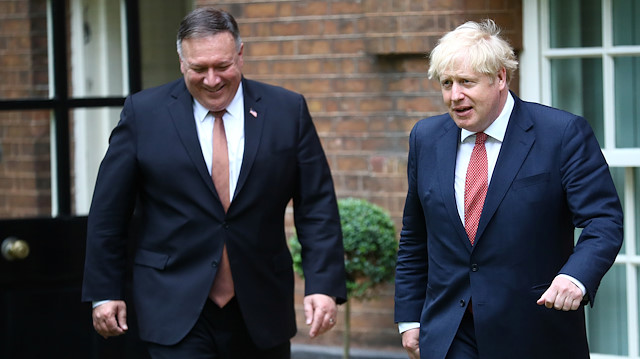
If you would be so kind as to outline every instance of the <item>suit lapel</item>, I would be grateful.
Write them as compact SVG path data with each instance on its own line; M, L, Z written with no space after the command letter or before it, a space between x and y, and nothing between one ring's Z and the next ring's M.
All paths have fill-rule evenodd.
M244 121L245 141L243 159L237 185L235 190L234 199L246 182L255 159L259 146L263 128L265 121L267 110L261 102L262 96L254 82L247 80L243 78L242 82L243 86L244 100Z
M471 246L466 233L457 209L454 184L455 180L456 155L460 138L460 130L452 120L446 124L444 135L439 137L436 144L437 172L439 176L439 182L446 210L451 218L451 223L458 223L454 226L459 238L465 243L469 250L471 250Z
M206 166L197 134L197 131L193 114L193 100L184 83L184 80L179 80L180 82L175 88L171 94L173 100L167 104L168 110L180 139L197 171L212 193L218 198L217 192L213 186L213 182Z
M535 136L532 130L533 123L523 108L523 102L513 94L515 102L513 111L510 117L509 122L505 136L497 161L488 190L480 220L477 235L478 241L480 241L483 233L511 185L515 177L531 149L535 141Z

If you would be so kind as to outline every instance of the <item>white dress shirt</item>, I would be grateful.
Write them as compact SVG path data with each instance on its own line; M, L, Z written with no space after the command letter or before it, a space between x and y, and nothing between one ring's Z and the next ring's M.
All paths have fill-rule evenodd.
M235 96L231 102L227 107L223 119L227 141L229 161L229 189L230 201L232 201L238 181L240 171L244 152L244 109L243 88L241 83ZM214 117L204 106L194 99L193 102L193 111L199 140L204 158L210 175L212 168L213 143L212 140Z

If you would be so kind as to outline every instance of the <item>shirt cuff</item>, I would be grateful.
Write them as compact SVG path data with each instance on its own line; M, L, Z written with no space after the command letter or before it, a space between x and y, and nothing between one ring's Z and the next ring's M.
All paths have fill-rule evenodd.
M558 277L561 277L565 278L569 280L577 286L582 291L583 297L588 293L586 293L586 289L585 287L580 281L573 277L565 274L558 274Z
M420 323L418 322L400 322L398 323L399 333L402 333L409 330L417 328L420 328Z
M100 301L93 301L92 304L92 308L95 308L112 300L102 300Z

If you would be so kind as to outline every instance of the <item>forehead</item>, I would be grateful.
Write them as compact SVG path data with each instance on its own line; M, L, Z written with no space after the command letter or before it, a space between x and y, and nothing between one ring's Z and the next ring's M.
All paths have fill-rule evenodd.
M458 57L452 61L445 67L441 73L440 78L477 78L483 76L483 74L474 69L466 59L461 57Z
M182 41L182 48L183 56L191 61L208 59L213 60L218 59L233 58L237 53L235 41L232 35L228 32L224 32L213 35L209 35L200 37L187 38Z

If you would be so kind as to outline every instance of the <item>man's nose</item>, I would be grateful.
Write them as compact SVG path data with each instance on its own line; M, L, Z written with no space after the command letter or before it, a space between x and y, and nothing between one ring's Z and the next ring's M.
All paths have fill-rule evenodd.
M451 92L451 96L452 100L456 101L460 100L464 98L464 94L463 89L461 85L455 82L452 85Z
M216 85L219 81L219 77L215 69L211 68L209 69L208 69L204 77L204 81L206 85L211 86L212 86Z

